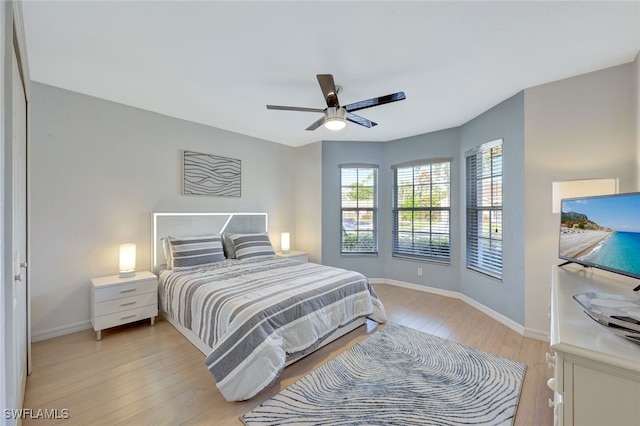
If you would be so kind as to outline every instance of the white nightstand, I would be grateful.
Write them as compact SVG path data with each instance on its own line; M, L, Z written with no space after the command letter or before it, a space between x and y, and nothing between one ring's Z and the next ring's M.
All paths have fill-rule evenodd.
M276 254L281 257L291 258L292 259L300 261L305 263L308 262L308 253L306 252L298 251L294 251L292 250L287 253L277 252Z
M158 312L158 300L157 277L150 272L142 271L132 277L122 278L117 275L97 278L92 278L91 297L91 321L96 334L96 340L101 340L103 329L125 324L143 319L150 319L151 325L155 325L155 318Z

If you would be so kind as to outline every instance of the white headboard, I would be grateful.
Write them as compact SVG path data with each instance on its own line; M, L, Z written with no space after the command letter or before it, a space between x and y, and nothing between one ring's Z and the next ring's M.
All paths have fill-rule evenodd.
M236 233L260 233L268 231L268 222L267 213L170 213L154 212L152 224L152 264L155 271L166 263L161 239L170 236L190 236L215 233L231 232Z

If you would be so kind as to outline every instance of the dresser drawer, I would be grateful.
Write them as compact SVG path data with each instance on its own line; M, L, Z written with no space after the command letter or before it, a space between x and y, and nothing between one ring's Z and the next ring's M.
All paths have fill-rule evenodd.
M157 296L156 292L151 292L132 296L96 303L94 310L94 314L96 317L110 314L150 305L157 305Z
M96 331L145 319L151 318L157 316L157 304L153 304L137 308L100 316L96 316L94 319L93 327Z
M153 293L157 292L157 280L155 279L146 280L109 286L102 288L95 288L94 302L97 303L115 299L126 298L136 295L148 293Z

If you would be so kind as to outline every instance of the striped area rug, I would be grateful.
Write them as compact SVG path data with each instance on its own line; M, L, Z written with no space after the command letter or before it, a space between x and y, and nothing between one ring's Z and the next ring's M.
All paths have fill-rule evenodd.
M399 325L388 323L380 330L290 386L240 418L247 426L268 425L513 425L526 365Z

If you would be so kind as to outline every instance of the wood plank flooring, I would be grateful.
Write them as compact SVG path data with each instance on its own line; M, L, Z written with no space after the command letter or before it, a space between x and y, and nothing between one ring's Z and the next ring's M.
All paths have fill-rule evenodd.
M75 425L161 425L242 425L238 417L257 405L374 332L378 325L372 321L285 369L277 382L249 402L226 402L217 390L212 377L204 366L204 356L160 316L152 328L147 321L103 331L103 341L95 341L93 330L88 330L33 344L33 373L28 377L24 406L36 414L38 409L68 409L69 419L24 419L22 424L42 426L52 424ZM545 382L552 374L543 360L549 344L537 340L525 338L462 301L418 291L384 285L375 285L376 289L385 306L390 321L526 363L527 369L515 421L516 425L553 425L553 414L547 403L552 394Z

